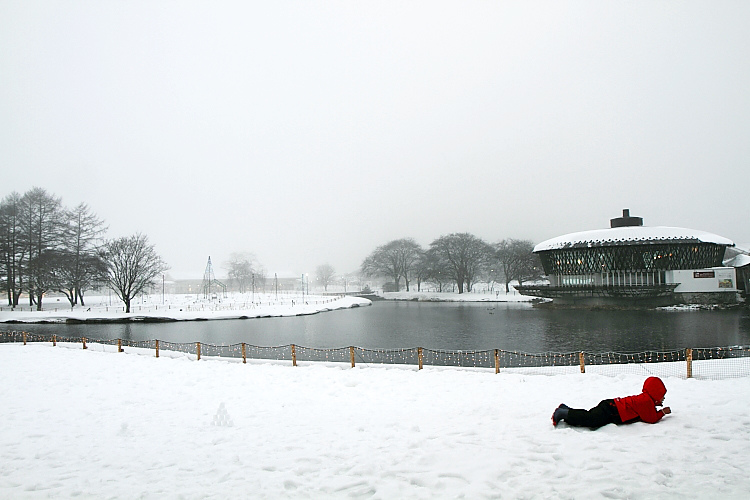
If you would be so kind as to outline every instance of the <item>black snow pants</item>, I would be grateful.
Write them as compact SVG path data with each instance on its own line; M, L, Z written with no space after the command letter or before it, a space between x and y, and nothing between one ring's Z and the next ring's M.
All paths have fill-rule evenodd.
M594 429L611 423L620 424L622 423L616 406L613 399L602 400L596 407L589 410L577 409L569 409L567 417L563 420L569 425L574 426L588 427Z

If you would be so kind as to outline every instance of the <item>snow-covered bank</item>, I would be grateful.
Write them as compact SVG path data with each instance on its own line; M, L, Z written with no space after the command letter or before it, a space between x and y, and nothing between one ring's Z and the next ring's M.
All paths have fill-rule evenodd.
M130 313L125 313L122 305L110 305L106 297L93 297L88 299L87 306L71 308L63 302L46 302L44 311L36 311L28 307L9 311L7 306L0 309L0 323L83 322L171 321L234 319L309 315L327 311L371 305L371 300L350 296L285 296L278 299L269 294L264 296L256 294L252 297L248 294L237 294L221 300L198 300L195 295L171 295L162 300L160 296L142 298L132 304Z
M399 292L384 292L380 294L385 300L421 301L436 302L524 302L529 303L547 300L523 295L512 289L508 294L503 291L485 291L460 293L454 292L417 292L413 291L407 292L403 291Z
M744 396L750 393L750 377L717 381L665 378L668 404L674 412L658 424L611 425L594 432L561 426L553 429L548 417L560 402L589 408L603 398L639 393L645 376L624 373L613 378L594 374L525 375L445 368L384 365L339 366L310 363L297 367L271 362L194 361L176 352L174 358L101 352L94 347L0 344L0 374L7 383L0 385L0 498L269 498L745 498L750 485L746 456L750 453L750 410Z

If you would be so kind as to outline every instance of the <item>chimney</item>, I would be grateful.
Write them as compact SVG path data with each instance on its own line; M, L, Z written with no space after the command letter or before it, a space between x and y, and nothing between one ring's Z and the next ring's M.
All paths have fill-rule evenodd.
M610 220L611 228L626 227L639 226L643 226L643 219L640 217L631 217L630 214L629 209L623 209L622 217L614 218Z

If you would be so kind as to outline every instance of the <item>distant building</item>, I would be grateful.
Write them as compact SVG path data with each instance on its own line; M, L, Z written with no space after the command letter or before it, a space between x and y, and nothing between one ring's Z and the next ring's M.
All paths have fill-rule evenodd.
M590 306L655 306L682 303L715 303L724 304L737 302L738 291L735 267L723 265L726 248L735 246L729 239L706 232L674 227L644 227L642 218L631 216L626 208L622 216L611 220L611 228L567 234L539 243L533 252L539 254L549 285L526 285L517 287L521 294L550 298L556 303Z

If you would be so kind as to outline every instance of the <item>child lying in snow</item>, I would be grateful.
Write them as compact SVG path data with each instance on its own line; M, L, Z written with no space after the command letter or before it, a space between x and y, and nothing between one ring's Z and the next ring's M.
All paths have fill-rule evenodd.
M671 413L671 409L667 407L657 411L656 406L662 406L665 395L667 391L662 381L657 377L650 377L645 380L642 394L620 398L602 400L597 406L589 410L574 409L562 404L555 410L552 416L552 421L555 427L561 420L572 426L581 426L595 429L610 423L620 424L641 421L649 423L656 423L665 415Z

